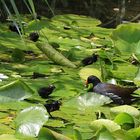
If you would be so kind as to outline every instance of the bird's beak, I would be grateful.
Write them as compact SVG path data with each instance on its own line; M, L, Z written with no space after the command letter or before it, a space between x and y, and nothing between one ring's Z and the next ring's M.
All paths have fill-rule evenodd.
M87 82L89 81L86 81L85 86L87 88L89 83Z

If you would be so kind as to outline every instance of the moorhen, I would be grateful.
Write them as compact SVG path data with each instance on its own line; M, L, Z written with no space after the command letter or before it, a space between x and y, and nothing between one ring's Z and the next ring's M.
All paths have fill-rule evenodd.
M92 56L87 57L82 60L82 63L84 66L89 65L97 61L98 57L98 55L94 54L92 54Z
M48 113L50 116L51 117L53 118L51 114L49 113L57 110L59 110L61 103L59 100L57 101L53 101L50 103L48 103L44 104L45 108L46 108Z
M139 99L131 95L134 91L138 89L138 87L130 87L132 88L128 87L130 88L124 87L122 87L115 85L107 83L103 83L95 76L92 75L88 77L86 82L86 86L90 83L94 84L93 85L93 89L92 90L93 92L101 94L107 96L111 99L112 99L114 103L119 104L130 104L137 99Z
M51 84L52 85L50 85L46 87L42 87L38 90L38 94L43 98L45 99L48 98L49 95L54 91L55 87L55 86Z

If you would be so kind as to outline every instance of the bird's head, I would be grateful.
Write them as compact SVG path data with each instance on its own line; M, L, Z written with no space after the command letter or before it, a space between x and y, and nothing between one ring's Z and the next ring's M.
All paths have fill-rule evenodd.
M93 85L94 86L95 86L99 83L101 82L99 78L93 75L92 75L88 77L86 83L86 87L88 87L88 84L92 83Z

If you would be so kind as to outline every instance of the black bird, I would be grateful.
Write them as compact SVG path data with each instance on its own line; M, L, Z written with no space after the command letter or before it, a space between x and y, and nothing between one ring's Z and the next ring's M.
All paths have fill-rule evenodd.
M39 34L35 32L33 32L29 34L29 39L33 41L34 42L36 42L38 40L39 36Z
M53 101L52 103L48 103L44 104L44 105L47 110L47 111L51 117L53 116L49 113L57 110L59 110L61 103L60 101Z
M47 87L43 87L38 90L38 94L43 98L45 99L49 97L48 96L52 93L55 88L55 86L54 85L50 85Z
M82 63L84 66L92 64L92 63L97 61L98 56L96 54L92 54L92 56L87 57L82 60Z
M15 32L19 34L20 31L21 33L21 28L20 27L15 25L16 24L10 24L9 26L9 30L12 30L10 31ZM18 30L19 28L19 32Z
M37 72L33 72L32 78L35 79L39 78L43 78L47 76L46 74L39 73Z
M139 98L137 98L131 95L134 91L138 89L138 87L122 87L115 85L107 83L102 83L96 76L90 75L92 76L89 76L86 82L86 86L90 83L94 84L93 85L93 87L92 91L96 93L97 93L110 97L113 101L114 103L121 104L129 104Z

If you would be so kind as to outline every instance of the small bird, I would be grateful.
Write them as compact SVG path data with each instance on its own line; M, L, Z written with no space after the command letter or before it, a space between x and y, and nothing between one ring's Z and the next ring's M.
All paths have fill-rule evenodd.
M82 63L84 66L92 64L92 63L97 61L98 56L96 54L92 54L92 56L87 57L82 60Z
M29 34L29 39L33 41L34 42L36 42L38 40L39 36L39 34L35 32L33 32Z
M89 83L92 83L93 84L93 88L92 91L96 93L97 93L110 97L110 99L112 99L114 103L119 104L129 104L133 102L134 100L135 102L136 97L135 97L131 95L134 91L138 89L138 87L122 87L115 85L107 83L102 83L99 78L98 78L95 76L92 75L88 77L86 82L86 86L88 86Z
M15 32L19 34L20 31L21 33L21 29L17 24L17 26L13 24L10 24L9 26L9 30L12 30L10 31Z
M52 101L54 102L44 104L45 108L46 108L48 113L49 113L50 116L51 118L52 116L50 113L51 112L58 110L59 110L61 103L60 101Z
M31 78L35 79L39 78L43 78L47 76L48 75L40 73L36 72L33 72L33 74Z
M38 94L43 98L45 99L49 97L48 96L52 93L55 88L55 86L54 85L50 85L47 87L43 87L38 90Z

